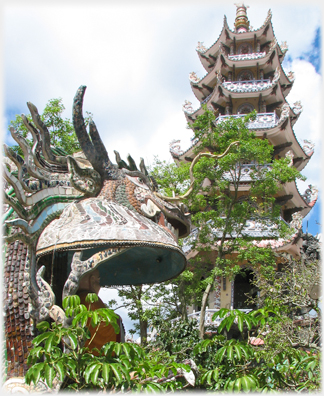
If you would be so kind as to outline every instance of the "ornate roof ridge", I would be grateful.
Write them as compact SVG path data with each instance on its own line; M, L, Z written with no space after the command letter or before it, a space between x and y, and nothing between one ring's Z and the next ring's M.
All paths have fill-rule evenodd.
M224 16L223 23L223 27L218 37L214 43L209 47L204 50L199 50L197 47L196 50L197 51L199 56L206 53L209 50L217 43L221 36L223 32L226 28L226 26L229 31L230 29L228 25L227 20L227 18L225 14Z
M312 209L317 201L318 197L318 190L316 186L314 185L309 184L303 194L299 191L296 181L294 181L296 188L297 191L307 207L311 209ZM307 202L307 195L309 196L310 202ZM308 213L304 216L305 217L306 217Z
M267 16L263 24L263 25L256 29L251 29L251 27L250 25L250 30L247 32L237 32L233 31L230 27L229 29L231 33L240 35L246 33L256 32L260 30L266 26L269 21L270 21L272 27L273 27L272 24L271 20L272 18L272 12L269 8Z

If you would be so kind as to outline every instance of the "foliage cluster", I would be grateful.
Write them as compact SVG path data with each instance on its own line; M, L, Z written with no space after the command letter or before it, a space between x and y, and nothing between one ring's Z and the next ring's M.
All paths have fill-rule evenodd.
M57 386L61 390L68 389L78 391L82 390L101 389L105 391L164 391L182 388L183 384L177 377L180 370L187 371L191 370L187 365L175 362L174 358L168 354L154 350L149 353L145 353L144 349L137 344L110 342L104 345L100 351L95 348L91 350L84 346L86 339L90 338L89 326L97 327L101 321L114 327L118 333L117 316L111 309L104 308L91 311L91 303L98 299L97 294L88 294L87 299L90 303L89 310L81 303L78 296L72 296L65 298L63 305L67 317L73 318L71 326L65 327L61 324L41 322L36 326L41 333L33 339L33 347L27 361L31 366L26 374L26 384L37 383L42 378L50 388Z
M279 311L275 312L267 308L263 308L246 313L238 310L222 309L214 315L213 320L219 317L223 319L214 336L210 338L206 332L204 340L200 340L196 324L192 322L186 323L177 322L172 326L168 323L161 323L154 345L167 350L179 359L190 358L194 360L198 366L199 375L196 380L196 388L217 391L241 392L292 391L315 390L320 388L320 354L318 349L310 348L305 350L286 345L279 351L272 343L270 349L268 344L269 340L274 339L275 325L281 322L284 318ZM242 335L238 338L230 338L228 335L234 325ZM252 345L251 340L262 340L263 345ZM282 343L282 338L278 338L276 343L278 348ZM272 334L268 337L269 329Z

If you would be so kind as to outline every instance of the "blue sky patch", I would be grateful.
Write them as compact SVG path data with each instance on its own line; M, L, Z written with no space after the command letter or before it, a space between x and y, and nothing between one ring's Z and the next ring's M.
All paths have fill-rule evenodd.
M316 72L320 74L321 70L321 30L319 26L316 31L315 37L312 43L312 47L311 47L310 51L303 53L298 59L306 60L307 61L311 63L315 68Z

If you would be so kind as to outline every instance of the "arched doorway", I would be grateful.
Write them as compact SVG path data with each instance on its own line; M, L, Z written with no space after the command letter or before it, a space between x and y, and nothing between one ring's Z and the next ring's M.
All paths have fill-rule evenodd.
M249 300L252 296L252 298L256 298L258 289L253 285L253 281L255 278L255 273L250 269L247 268L242 270L239 274L236 275L234 282L234 300L233 309L255 309L256 305L251 303Z

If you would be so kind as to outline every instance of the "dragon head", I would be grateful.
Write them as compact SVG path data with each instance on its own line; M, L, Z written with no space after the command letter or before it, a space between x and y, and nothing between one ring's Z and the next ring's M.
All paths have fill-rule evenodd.
M82 151L72 156L64 155L50 145L49 133L33 104L27 103L33 119L33 124L23 116L23 121L33 136L34 144L31 149L27 143L16 131L10 131L24 152L24 159L19 158L9 147L5 148L6 155L15 163L18 169L18 178L5 169L4 174L7 181L15 189L15 197L5 194L5 201L16 211L16 218L6 223L13 228L21 227L22 233L15 233L15 238L21 236L30 246L34 245L37 267L54 267L59 260L60 273L54 276L63 278L64 282L58 282L63 290L63 297L76 293L81 278L87 273L97 268L100 272L101 286L139 284L160 282L174 277L183 271L186 265L185 255L178 245L178 239L187 236L190 231L190 216L183 204L168 202L158 194L156 181L150 176L142 158L138 168L130 155L127 159L127 163L121 159L119 153L115 151L116 164L112 163L94 122L90 120L88 133L82 113L83 99L86 87L81 85L75 96L73 107L73 123Z

